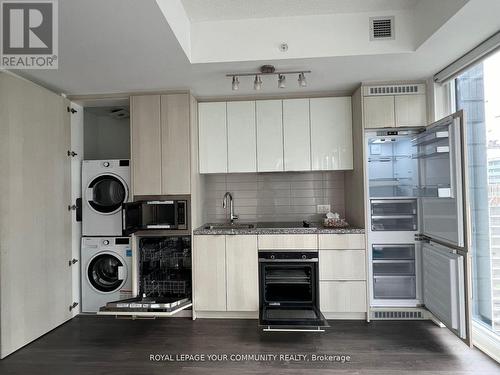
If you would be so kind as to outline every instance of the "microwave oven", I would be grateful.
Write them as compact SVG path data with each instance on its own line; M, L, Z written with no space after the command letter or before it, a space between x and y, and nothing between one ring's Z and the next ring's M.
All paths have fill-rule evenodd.
M177 231L188 231L188 200L173 200L148 200L132 202L123 204L122 217L122 227L123 235L127 235L140 231L156 230Z

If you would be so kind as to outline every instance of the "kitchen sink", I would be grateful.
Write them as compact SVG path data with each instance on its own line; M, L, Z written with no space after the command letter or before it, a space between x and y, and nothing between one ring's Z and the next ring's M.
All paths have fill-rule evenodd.
M208 224L203 228L207 230L219 229L223 230L240 229L252 229L256 228L256 225L251 223L247 224L243 223L236 223L232 224L228 223L217 223L213 224Z

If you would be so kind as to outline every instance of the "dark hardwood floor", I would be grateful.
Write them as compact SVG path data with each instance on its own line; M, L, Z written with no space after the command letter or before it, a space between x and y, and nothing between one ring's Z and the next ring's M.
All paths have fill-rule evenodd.
M0 362L0 375L13 374L72 374L193 374L328 374L332 373L396 375L407 374L500 374L500 366L478 350L469 348L448 331L426 321L390 322L331 321L331 327L325 334L297 333L264 333L257 329L256 320L192 320L185 318L148 320L128 320L83 315L76 318L8 357ZM220 354L300 354L307 355L308 361L288 361L282 360L258 362L250 360L245 362L223 361L161 361L151 361L149 356L155 354ZM347 355L351 357L349 363L311 362L311 355L316 353Z

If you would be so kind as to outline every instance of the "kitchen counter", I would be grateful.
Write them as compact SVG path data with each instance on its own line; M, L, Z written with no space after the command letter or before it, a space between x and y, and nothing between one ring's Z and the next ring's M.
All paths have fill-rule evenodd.
M262 222L260 223L247 223L254 226L250 228L246 227L224 228L217 227L221 223L215 224L206 224L194 230L194 235L247 235L286 234L365 234L365 229L356 227L336 228L326 228L318 223L311 223L309 227L304 227L301 222Z

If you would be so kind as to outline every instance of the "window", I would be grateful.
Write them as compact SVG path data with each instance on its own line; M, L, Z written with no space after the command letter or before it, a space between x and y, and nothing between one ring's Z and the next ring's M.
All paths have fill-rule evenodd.
M473 320L500 337L500 51L480 63L468 69L455 79L455 86L456 109L464 109L469 131L467 135L468 139L469 160L469 192L472 220L473 292Z

